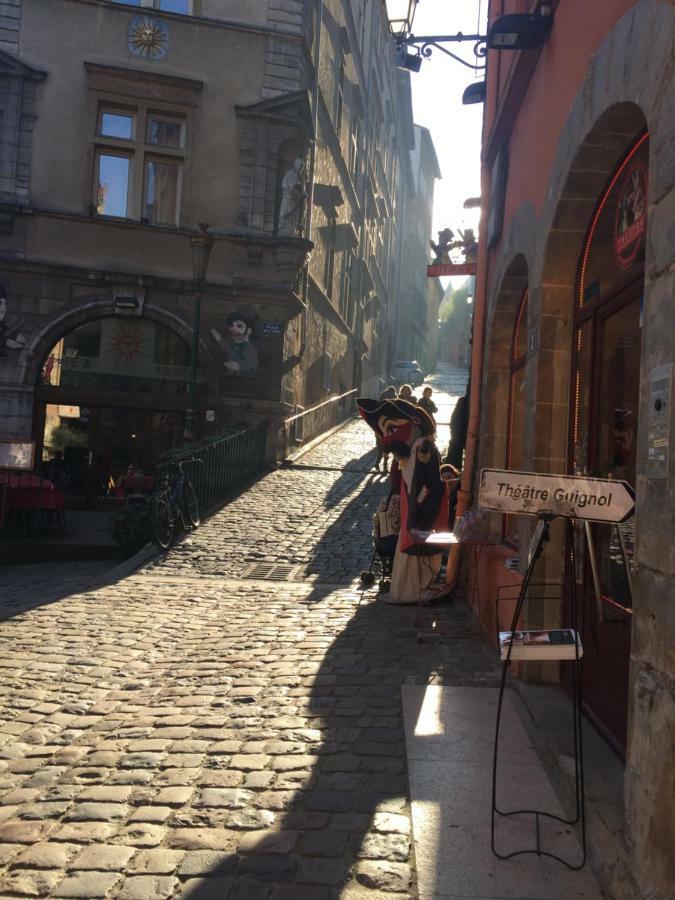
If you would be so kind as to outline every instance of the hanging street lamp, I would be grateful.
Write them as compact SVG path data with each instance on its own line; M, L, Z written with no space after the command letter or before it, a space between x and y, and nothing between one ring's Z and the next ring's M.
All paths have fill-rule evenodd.
M485 59L488 50L513 51L536 49L545 44L553 24L551 3L542 2L535 13L520 13L504 15L495 20L486 35L457 33L444 35L416 35L412 33L412 24L418 0L387 0L387 10L392 34L396 47L396 60L399 67L419 72L423 59L431 56L433 50L437 49L469 69L480 71L485 69ZM473 54L477 62L467 60L448 49L446 43L473 43ZM481 102L479 90L474 89L465 100L469 103Z

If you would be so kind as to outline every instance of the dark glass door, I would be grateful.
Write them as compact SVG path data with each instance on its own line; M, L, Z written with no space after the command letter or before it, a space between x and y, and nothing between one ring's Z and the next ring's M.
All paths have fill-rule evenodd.
M575 414L573 424L573 466L575 473L627 481L634 489L636 476L636 445L639 401L641 336L640 323L640 298L633 289L601 304L578 328L576 354ZM620 752L625 748L632 613L632 584L636 522L634 517L622 525L578 526L579 578L582 583L585 606L583 624L584 662L584 698L587 710Z

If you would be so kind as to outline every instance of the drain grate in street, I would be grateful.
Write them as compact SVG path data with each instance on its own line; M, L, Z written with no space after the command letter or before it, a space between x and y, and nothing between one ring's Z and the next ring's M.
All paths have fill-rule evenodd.
M278 581L291 581L298 580L298 567L287 564L273 563L267 563L263 562L253 564L244 571L241 577L245 579L267 580Z

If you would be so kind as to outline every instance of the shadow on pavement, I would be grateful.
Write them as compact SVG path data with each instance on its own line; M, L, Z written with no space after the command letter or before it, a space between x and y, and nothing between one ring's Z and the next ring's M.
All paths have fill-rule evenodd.
M335 493L333 506L337 506L343 497L350 497L335 519L330 523L312 549L310 558L303 568L308 576L317 576L317 601L326 593L321 590L321 582L334 584L346 579L350 582L357 578L361 571L368 568L372 555L372 516L381 497L386 497L389 492L389 480L372 472L364 481L362 475L345 473L336 483L341 481L340 498Z
M107 573L114 571L115 563L108 560L85 563L42 563L0 568L0 622L8 620L16 616L43 606L47 606L71 596L100 586Z
M324 501L324 508L331 509L337 505L343 498L352 492L355 486L364 474L372 472L375 461L375 451L370 451L360 457L348 461L342 468L342 472L327 492Z
M209 878L185 887L182 896L194 900L249 897L258 900L335 900L347 884L405 895L411 886L411 841L401 689L403 682L427 683L434 678L476 678L480 684L494 679L494 662L480 641L474 639L458 661L456 637L471 637L464 608L443 607L436 616L449 627L449 638L433 638L427 643L417 643L414 607L388 607L378 602L365 602L358 607L355 595L353 615L326 650L314 676L309 697L294 715L280 717L269 724L285 725L284 739L287 743L284 754L272 758L277 782L289 786L288 792L278 791L277 808L282 810L270 830L249 832ZM297 658L298 646L287 646L289 662ZM257 806L255 794L248 800Z

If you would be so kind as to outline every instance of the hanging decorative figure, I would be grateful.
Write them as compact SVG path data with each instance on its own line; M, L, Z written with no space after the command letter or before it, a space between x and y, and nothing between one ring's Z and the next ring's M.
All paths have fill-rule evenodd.
M477 260L478 246L473 229L468 228L463 232L459 229L459 233L462 239L460 244L466 263L476 263Z
M307 186L305 172L305 161L298 157L284 176L281 185L281 199L279 209L277 235L302 236L304 224L305 206L307 195Z
M254 320L242 314L236 312L229 315L226 320L228 327L229 337L226 341L215 328L210 329L212 335L226 355L225 367L227 375L244 376L249 376L257 374L258 368L258 353L256 347L252 343Z
M448 497L447 486L440 474L440 455L435 444L435 431L433 421L424 410L405 400L380 400L361 398L356 401L360 414L382 442L385 451L393 453L395 461L392 470L392 491L400 490L401 525L393 565L390 594L381 596L386 602L397 604L425 603L448 593L448 585L434 584L440 571L442 551L439 546L425 543L423 532L438 531L446 532L448 527Z
M450 251L460 244L459 242L453 241L454 233L450 228L446 228L438 232L438 243L430 242L431 249L434 251L434 257L433 264L437 265L450 263Z

